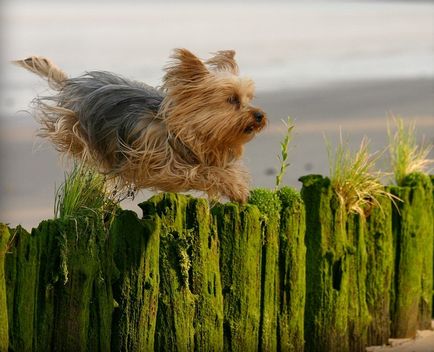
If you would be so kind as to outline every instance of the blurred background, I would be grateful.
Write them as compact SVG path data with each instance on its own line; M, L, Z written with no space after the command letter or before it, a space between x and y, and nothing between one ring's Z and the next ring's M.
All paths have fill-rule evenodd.
M49 93L44 83L34 75L11 65L8 61L32 55L46 55L72 76L94 69L111 71L158 86L172 48L185 47L204 59L212 52L224 49L235 49L242 74L253 78L257 89L255 103L268 113L270 123L266 130L246 147L245 162L252 172L252 187L274 187L279 166L280 143L286 129L282 122L291 116L295 124L289 155L290 164L283 183L300 189L299 177L311 173L329 174L325 137L334 144L338 139L340 130L353 148L357 148L364 135L371 140L370 151L383 150L387 144L387 120L392 115L415 121L421 139L432 144L434 137L434 3L430 1L264 1L237 2L216 0L191 2L171 1L74 1L6 0L1 3L0 32L1 57L0 136L0 221L15 225L20 223L27 227L36 226L40 220L52 217L55 188L61 184L67 167L50 145L36 137L37 125L32 117L29 104L36 95ZM128 200L123 203L124 208L139 209L134 205L150 196L150 192L143 192L133 201ZM387 161L378 166L387 169Z

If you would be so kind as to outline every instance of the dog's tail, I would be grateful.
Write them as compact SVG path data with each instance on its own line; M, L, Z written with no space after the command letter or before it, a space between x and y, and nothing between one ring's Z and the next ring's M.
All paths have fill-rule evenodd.
M47 79L49 85L52 89L59 90L64 86L64 82L69 78L61 69L48 59L43 57L36 56L32 56L23 60L19 60L13 61L13 63L26 69L38 75L43 78Z
M35 110L35 116L42 126L38 134L41 138L47 138L52 141L56 149L61 152L79 159L84 159L87 151L83 134L80 127L77 115L71 106L64 106L61 102L63 99L62 91L67 86L69 79L65 72L64 72L48 59L43 57L33 56L22 60L12 61L12 63L24 68L47 80L50 88L59 92L51 96L36 97L33 102Z

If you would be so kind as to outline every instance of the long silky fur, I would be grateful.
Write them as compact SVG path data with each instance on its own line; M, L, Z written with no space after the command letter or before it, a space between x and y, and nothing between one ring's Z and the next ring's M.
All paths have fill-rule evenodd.
M254 128L257 133L265 123L255 123L251 113L259 110L248 105L253 94L253 82L237 77L238 67L233 59L234 51L219 52L211 59L204 63L185 49L178 49L172 57L173 61L167 66L162 88L157 89L140 82L129 80L108 72L92 71L76 78L69 78L48 59L35 56L15 63L47 79L50 85L58 93L51 96L37 98L36 102L39 119L42 125L39 135L51 140L58 150L95 166L102 172L119 181L122 186L134 184L137 188L151 188L166 191L184 191L195 189L207 192L210 197L225 195L234 200L245 201L248 194L248 174L239 161L243 145L255 135L244 132L248 128ZM240 107L233 107L226 101L234 94L240 97Z

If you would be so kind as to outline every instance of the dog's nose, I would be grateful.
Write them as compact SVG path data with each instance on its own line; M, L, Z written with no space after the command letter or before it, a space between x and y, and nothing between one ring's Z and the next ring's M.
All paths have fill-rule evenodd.
M264 117L264 114L263 113L259 111L255 111L253 114L254 117L257 123L261 123Z

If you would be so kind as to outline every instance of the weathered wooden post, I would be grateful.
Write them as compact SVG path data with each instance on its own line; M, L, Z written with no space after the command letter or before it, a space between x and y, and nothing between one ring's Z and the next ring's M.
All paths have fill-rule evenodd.
M433 235L434 233L434 175L430 175L431 182L433 191L433 204L432 208L433 218ZM432 318L434 318L434 276L433 278L433 286L432 303ZM434 257L433 259L433 276L434 274ZM433 249L433 256L434 254L434 247Z
M9 346L8 318L7 310L6 289L5 272L4 263L5 259L5 255L8 249L8 244L10 240L10 234L8 229L6 225L0 223L0 351L7 351Z
M261 314L261 266L262 244L260 213L257 207L252 205L240 206L236 204L229 203L224 205L219 204L212 209L213 216L220 242L220 267L224 307L224 351L257 351L259 347L260 324Z
M5 254L5 271L9 325L9 346L14 350L20 350L27 351L32 350L34 336L35 292L37 292L36 281L38 263L35 262L36 252L34 244L30 242L30 234L20 227L9 230L11 234L9 253Z
M306 270L305 265L306 257L305 234L305 211L304 204L299 193L289 188L283 188L278 192L281 203L279 254L279 288L278 321L277 339L279 351L304 352L304 316L306 281Z
M367 254L366 287L366 300L371 320L368 329L368 336L367 341L368 345L382 345L387 344L390 336L390 310L391 290L394 267L393 239L392 232L392 203L390 199L386 197L382 197L378 199L380 206L374 207L368 216L366 222L366 233L365 237Z
M348 282L348 327L349 351L355 352L357 351L364 352L367 345L367 336L370 317L366 300L367 257L365 238L371 234L366 233L366 225L364 216L359 214L348 214L346 224L347 248L347 253L348 265L347 269L349 281Z
M110 349L110 326L113 303L110 278L111 262L108 257L106 235L92 219L71 220L44 221L30 234L20 228L12 230L15 236L11 245L11 253L6 256L6 276L9 320L10 349L28 351L26 350L43 351L48 350L65 351L104 350Z
M191 271L191 279L190 283L191 289L196 298L195 337L195 349L203 351L222 351L224 346L223 317L223 298L220 269L220 256L218 235L216 230L212 223L208 202L204 199L197 199L191 198L186 209L187 213L186 226L193 233Z
M395 274L394 297L392 309L392 337L414 337L417 329L427 329L431 328L433 278L433 199L432 184L428 175L414 173L406 177L400 187L393 187L391 191L403 201L398 203L398 209L393 210L393 229L395 248L395 263L396 269Z
M219 351L223 349L223 302L220 284L218 241L216 232L211 230L208 204L206 200L193 198L174 194L162 194L154 197L141 205L145 215L155 213L160 219L161 226L160 233L160 245L159 268L160 284L155 339L155 350L183 351L198 350Z
M159 240L160 222L158 217L148 214L141 221L133 211L119 211L116 216L110 230L110 239L114 264L113 297L116 303L114 307L111 338L111 351L153 351L159 290Z
M249 202L257 206L261 213L262 246L261 265L261 313L259 339L259 349L262 351L276 351L278 343L277 339L278 321L278 308L280 300L279 283L279 257L280 217L281 205L278 193L263 189L255 189L251 193Z
M311 175L300 178L303 185L301 193L306 209L306 297L305 320L305 336L306 350L311 352L322 351L346 352L350 350L348 322L348 316L350 273L349 274L350 265L349 258L351 254L349 250L346 232L346 213L341 207L330 184L330 180L319 175Z

